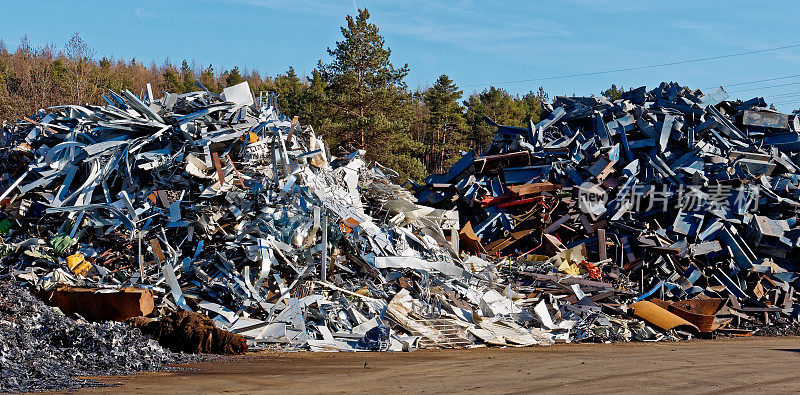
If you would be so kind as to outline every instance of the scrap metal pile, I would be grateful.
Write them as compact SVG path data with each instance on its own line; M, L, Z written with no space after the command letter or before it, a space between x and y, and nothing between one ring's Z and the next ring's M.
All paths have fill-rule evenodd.
M216 94L205 90L186 94L108 93L106 106L66 106L49 109L4 128L0 147L1 278L24 282L44 296L77 287L101 300L136 294L136 308L112 313L118 321L137 315L163 316L176 309L206 313L218 328L243 335L251 349L271 347L328 350L412 350L418 347L465 347L484 344L522 346L567 341L613 341L675 339L716 331L729 332L795 316L791 254L800 233L795 225L795 145L800 149L797 120L765 109L763 101L723 102L717 93L703 96L670 83L649 92L640 87L613 103L604 98L558 98L546 120L525 130L498 125L497 139L483 155L466 154L447 174L431 176L415 193L393 183L396 174L378 164L366 164L363 150L335 158L311 129L279 113L271 94L254 98L246 82ZM737 204L707 198L709 186L725 186L740 192ZM624 196L644 196L650 203L659 191L667 196L646 209ZM690 191L701 205L690 209L681 204Z
M559 97L545 108L545 119L524 129L488 123L497 127L496 139L481 156L468 152L445 174L431 175L423 186L416 186L419 203L447 209L456 208L460 214L462 250L499 257L509 257L508 269L519 285L514 290L558 295L563 319L575 319L568 313L581 308L585 296L604 310L630 308L636 316L661 329L679 328L688 333L750 334L754 329L772 333L794 329L800 309L795 293L798 277L800 180L800 118L769 109L762 98L726 102L727 94L721 87L707 94L672 83L663 83L652 91L642 87L624 93L618 101L602 97ZM580 284L581 289L568 290L564 285Z

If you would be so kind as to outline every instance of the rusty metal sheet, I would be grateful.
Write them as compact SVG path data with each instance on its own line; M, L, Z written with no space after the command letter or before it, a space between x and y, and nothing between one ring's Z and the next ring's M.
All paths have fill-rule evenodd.
M670 330L674 329L683 330L694 333L699 333L699 328L695 325L675 314L670 312L665 308L658 305L650 301L639 301L628 306L634 310L634 315L664 330Z
M723 305L725 300L717 298L710 298L708 299L697 299L678 301L669 305L668 311L675 314L697 326L700 332L711 332L719 327L715 322L716 313Z
M90 321L95 322L107 321L111 320L121 322L128 318L148 315L152 313L155 305L152 291L144 289L126 288L115 290L73 287L59 287L53 290L42 293L42 298L49 304L57 307L65 314L69 315L76 313Z

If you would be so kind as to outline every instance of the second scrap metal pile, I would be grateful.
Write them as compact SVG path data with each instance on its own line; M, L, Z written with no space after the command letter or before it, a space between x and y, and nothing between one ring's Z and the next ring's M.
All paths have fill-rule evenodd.
M611 309L606 300L621 293L609 284L621 285L636 292L634 314L663 329L678 326L693 332L743 334L770 325L770 333L797 320L800 309L796 296L800 227L797 223L800 137L800 117L771 111L761 97L746 101L725 101L727 94L720 88L708 94L690 90L675 83L664 83L649 92L643 87L626 92L614 102L605 97L559 97L546 110L547 119L523 129L486 122L497 127L494 143L480 156L468 152L447 173L429 176L425 185L416 187L420 203L442 208L457 208L460 214L462 248L474 253L510 257L509 268L518 281L531 282L528 291L540 291L541 282L553 281L555 276L575 276L558 284L581 284L582 290L561 300L560 306L579 306L588 288L597 291L588 298Z
M671 83L649 92L639 88L613 104L604 98L559 98L548 119L528 130L498 126L497 140L483 156L466 155L448 174L432 176L416 196L392 182L393 171L364 162L362 151L335 158L312 130L280 114L271 95L254 98L246 83L226 88L220 96L206 90L186 94L108 93L106 106L64 106L44 111L3 129L0 189L3 278L27 283L40 293L66 286L92 290L95 295L139 288L156 295L155 310L141 302L137 314L156 316L178 309L207 313L219 328L243 335L254 349L272 346L318 350L409 350L419 347L463 347L477 344L531 345L565 341L643 340L681 337L766 323L793 316L795 272L788 257L797 240L793 219L795 171L792 149L798 133L786 116L762 110L763 102L733 103L694 94ZM665 184L688 187L700 194L707 185L743 186L744 200L731 207L707 198L701 208L660 210L678 197L671 195L661 205L644 210L619 191ZM752 216L758 191L765 192L759 209L772 217ZM742 113L748 123L744 133L733 124ZM115 313L120 320L136 314ZM760 250L773 258L756 258Z

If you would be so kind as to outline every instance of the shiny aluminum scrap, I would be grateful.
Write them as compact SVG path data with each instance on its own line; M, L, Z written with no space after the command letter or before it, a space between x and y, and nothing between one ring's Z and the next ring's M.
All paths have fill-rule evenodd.
M254 348L273 346L317 350L412 350L418 347L462 347L480 343L507 345L550 344L556 335L563 339L576 320L553 318L560 315L556 300L543 301L530 310L531 298L513 291L494 264L477 257L461 258L458 245L458 213L418 205L409 191L392 183L393 173L377 164L368 167L361 150L336 159L312 130L278 112L273 94L253 97L246 82L225 89L220 96L205 90L181 95L166 93L158 100L149 89L138 96L128 91L104 95L108 105L62 106L43 111L3 129L3 222L2 267L6 275L43 290L65 285L100 288L137 287L155 291L158 311L181 309L205 312L221 328L242 334ZM614 326L597 311L588 313L615 333L629 333L625 319Z

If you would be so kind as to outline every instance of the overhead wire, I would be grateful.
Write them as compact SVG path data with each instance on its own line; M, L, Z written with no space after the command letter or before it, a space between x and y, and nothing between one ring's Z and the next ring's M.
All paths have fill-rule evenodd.
M786 103L794 101L800 100L800 98L794 99L796 98L786 98L782 99L776 100L765 99L765 101L769 104L779 104Z
M765 98L772 99L776 99L787 98L795 96L800 97L800 92L788 92L790 93L785 93L781 94L773 95L766 96Z
M800 92L796 91L791 91L793 92L784 92L772 95L770 95L768 96L774 98L776 97L789 96L796 95L800 95Z
M734 93L747 92L756 90L769 89L773 88L800 84L800 81L796 82L788 83L762 87L758 87L739 90L734 91L730 91L727 93Z
M747 85L755 83L767 82L786 79L800 77L800 74L795 74L793 75L783 76L764 79L751 81L727 84L720 84L715 86L704 88L702 89L712 89L716 88L720 86L725 87L739 86L743 85Z
M796 103L800 102L800 98L795 99L787 100L771 102L768 104L775 104L775 105L779 104L783 104Z
M517 83L543 81L588 76L605 74L646 69L692 63L729 58L754 54L781 50L800 47L800 44L792 44L783 46L723 55L670 62L608 70L591 72L580 73L520 80L489 83L471 84L462 85L462 87L490 86L494 86Z

